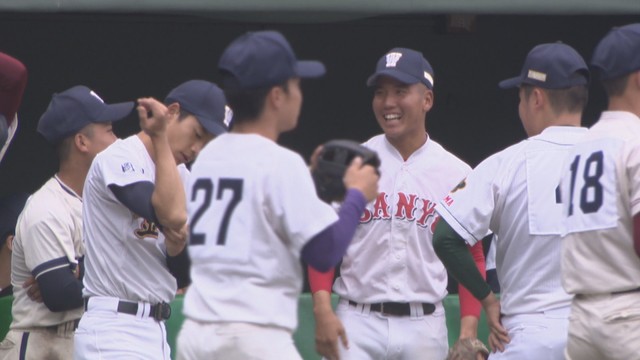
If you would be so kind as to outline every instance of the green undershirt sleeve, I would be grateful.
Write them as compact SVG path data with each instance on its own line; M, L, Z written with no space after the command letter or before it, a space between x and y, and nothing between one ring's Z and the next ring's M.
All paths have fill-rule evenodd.
M483 278L476 265L464 239L458 235L444 219L440 218L434 231L433 240L434 250L452 276L467 289L480 301L490 294L491 290L489 286Z

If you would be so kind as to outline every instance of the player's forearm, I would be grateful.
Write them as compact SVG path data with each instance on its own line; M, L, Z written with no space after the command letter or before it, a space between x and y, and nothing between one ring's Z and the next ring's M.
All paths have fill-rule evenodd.
M313 306L314 316L317 318L329 313L333 313L333 309L331 301L331 293L327 291L322 290L316 292L312 294L313 300Z
M354 235L360 219L366 205L366 200L360 191L353 189L349 189L339 212L339 217L338 221L334 223L318 234L305 245L302 251L302 258L308 264L321 272L325 272L334 267L339 263L343 256Z
M182 228L186 223L187 219L186 204L186 198L183 185L177 169L177 165L174 158L166 136L156 136L151 138L156 158L155 160L156 170L155 187L151 199L157 218L162 226L177 230Z
M477 338L477 330L479 321L478 317L472 316L462 316L460 322L460 332L459 337L460 339L465 338Z
M445 220L441 218L436 226L434 231L433 242L434 250L449 272L456 280L471 292L473 296L480 300L485 298L491 291L489 287L478 270L464 239L459 236L450 226Z
M330 269L329 271L325 272L321 272L317 270L310 266L308 266L308 277L310 288L312 293L317 293L315 292L322 291L331 292L333 280L335 273L334 269Z
M458 289L460 305L460 314L461 318L469 316L479 318L481 311L481 306L480 301L473 296L470 291L466 289L463 285L459 284ZM468 248L472 255L477 269L485 280L486 278L486 267L484 254L482 244L482 242L478 242L473 246Z

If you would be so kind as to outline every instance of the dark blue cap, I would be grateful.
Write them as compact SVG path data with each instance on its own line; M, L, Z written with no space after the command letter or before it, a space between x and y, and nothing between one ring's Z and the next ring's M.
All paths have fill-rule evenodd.
M224 51L218 63L219 70L229 73L230 77L225 78L224 87L238 89L252 89L265 88L281 84L294 77L307 78L319 77L325 74L325 66L319 61L312 60L302 61L297 59L290 45L281 33L274 31L260 31L256 32L249 32L235 39Z
M537 45L528 53L519 76L504 80L499 83L499 87L505 89L517 87L523 84L527 84L547 89L558 89L569 88L575 86L588 84L589 80L589 70L583 58L571 46L558 42Z
M637 23L611 29L599 43L595 49L591 63L602 80L612 79L618 77L640 70L640 23Z
M19 215L22 211L29 196L27 193L14 193L0 199L0 247L3 247L7 234L15 234L15 229Z
M405 84L414 84L419 82L424 84L428 89L433 89L434 81L434 73L430 63L426 60L421 52L405 48L393 48L378 60L375 73L368 78L367 83L368 86L374 86L379 76L387 76L395 79Z
M211 82L203 80L189 80L177 86L169 93L165 99L165 104L178 103L182 109L194 115L202 126L210 133L216 136L227 132L230 119L225 118L225 112L226 100L223 91L215 84Z
M92 123L97 123L114 122L123 119L130 114L134 106L134 102L127 102L112 104L107 104L93 91L86 86L78 85L59 93L54 94L45 113L41 117L37 126L37 131L44 136L47 141L52 144L57 144L67 137L76 133L86 126Z

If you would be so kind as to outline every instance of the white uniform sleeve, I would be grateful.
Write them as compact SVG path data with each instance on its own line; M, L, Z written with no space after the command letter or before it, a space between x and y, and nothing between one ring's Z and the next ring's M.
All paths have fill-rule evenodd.
M133 183L145 181L150 182L154 182L155 169L147 169L130 155L123 152L124 149L112 147L108 156L101 156L95 159L99 161L98 165L103 176L105 186L114 185L121 186L125 186Z
M632 217L640 212L640 181L637 180L640 179L640 142L636 141L628 143L629 149L627 151L628 157L625 162L626 168L627 181L630 189L630 204Z
M305 244L314 236L338 219L336 212L330 205L325 203L317 197L314 184L308 168L300 156L295 156L286 162L280 161L274 170L273 181L270 183L273 209L283 230L287 233L287 237L292 240L295 250L300 251Z
M488 234L494 210L499 194L499 186L497 176L501 163L498 157L493 156L480 163L465 179L450 192L448 196L437 205L436 210L441 217L471 246L475 244Z

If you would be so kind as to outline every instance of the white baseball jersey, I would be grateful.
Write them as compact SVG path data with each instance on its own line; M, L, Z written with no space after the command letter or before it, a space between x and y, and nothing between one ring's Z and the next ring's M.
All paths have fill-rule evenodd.
M12 282L14 289L14 298L12 311L13 319L10 329L20 329L50 326L81 318L83 312L82 308L59 312L52 312L42 303L31 301L22 285L33 274L36 278L45 273L62 267L77 266L77 261L84 253L82 238L82 199L71 189L54 176L29 198L17 222L12 254Z
M318 199L309 169L299 155L259 135L230 133L219 136L206 145L193 164L187 200L191 227L189 251L192 262L191 276L192 283L185 297L184 313L188 318L204 322L245 322L294 330L297 324L297 303L303 284L300 254L304 245L313 237L338 219L332 207Z
M174 298L177 289L176 280L169 271L166 262L166 249L163 235L154 224L132 212L118 200L110 189L109 185L125 186L137 182L155 182L155 165L141 140L136 134L123 140L120 139L96 156L85 181L83 214L86 251L84 285L84 296L107 296L126 300L152 303L169 302ZM186 172L184 165L180 165L182 174Z
M362 144L377 152L381 160L378 198L367 205L353 240L343 260L340 270L340 277L336 280L333 290L342 297L362 303L374 303L386 301L439 303L446 295L447 277L446 270L434 251L432 246L433 224L436 216L435 205L441 199L467 175L471 168L430 138L405 161L400 154L388 141L382 133Z
M438 214L471 246L480 240L491 230L496 236L496 269L501 288L501 306L503 314L510 315L541 312L570 306L570 296L562 289L560 273L560 259L562 220L558 186L566 153L586 132L587 128L551 126L538 135L511 146L491 156L479 164L460 185L455 188L437 207Z
M640 284L640 260L634 250L633 241L633 218L640 210L640 118L631 113L607 111L602 113L600 120L591 128L585 137L568 156L562 183L564 212L563 216L566 220L566 235L563 241L562 260L563 284L567 292L574 294L601 294L638 288Z

